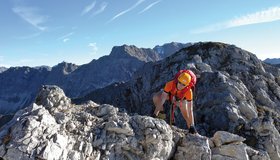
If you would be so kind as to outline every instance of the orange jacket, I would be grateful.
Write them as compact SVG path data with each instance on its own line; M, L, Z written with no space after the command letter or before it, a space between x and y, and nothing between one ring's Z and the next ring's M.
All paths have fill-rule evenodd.
M172 93L171 94L173 85L174 81L173 83L174 80L173 80L171 81L170 81L165 84L164 91L170 94L175 96L175 98L178 93L179 95L181 91L179 90L177 90L177 86L176 85L176 90ZM192 89L190 89L184 94L184 98L189 101L190 101L194 98L193 97Z

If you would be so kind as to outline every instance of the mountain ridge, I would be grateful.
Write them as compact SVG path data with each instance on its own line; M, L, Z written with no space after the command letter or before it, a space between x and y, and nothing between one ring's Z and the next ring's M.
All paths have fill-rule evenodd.
M146 116L134 115L129 115L125 112L121 112L113 106L106 104L99 105L91 101L76 107L58 86L43 86L37 96L35 103L26 108L19 111L15 114L13 120L0 129L0 157L4 159L14 160L19 159L41 159L64 160L69 159L73 160L88 159L112 159L116 160L131 159L163 159L161 160L174 159L181 160L188 159L192 160L225 159L256 159L269 160L270 158L277 158L265 151L260 150L256 150L243 143L245 139L237 135L223 131L216 132L213 137L209 138L203 136L190 134L186 131L169 125L161 120Z
M92 92L77 105L76 100L68 98L62 89L56 86L43 86L37 96L35 103L24 109L17 112L12 120L0 129L0 157L11 159L30 157L45 159L138 159L219 159L276 160L280 159L280 117L280 69L259 60L256 55L233 45L217 42L199 42L183 49L159 61L146 63L139 68L128 82L118 82ZM150 117L154 109L152 101L152 94L162 89L167 81L172 80L174 75L181 69L191 69L197 76L197 83L194 94L194 111L195 125L200 135L190 135L187 131L185 122L179 111L176 117L176 127L170 126L163 120L155 119ZM164 107L167 114L170 106L166 103Z
M133 45L123 45L121 46L117 46L113 47L111 52L110 55L111 56L115 58L122 58L128 56L136 57L140 60L145 62L154 61L160 60L160 58L158 54L154 51L152 49L146 48L139 48Z
M279 133L280 127L280 108L280 69L266 64L257 58L254 54L232 45L222 43L208 42L200 42L181 50L163 60L152 63L148 63L143 66L135 73L130 81L119 85L114 85L108 86L104 89L94 91L82 99L73 100L73 102L78 101L84 102L91 100L97 103L118 106L122 109L130 113L137 113L141 115L152 115L154 108L151 95L163 88L166 82L172 80L173 76L181 69L190 69L197 75L198 79L195 89L194 102L194 112L195 122L198 132L202 135L209 137L213 136L217 131L221 130L236 134L247 139L244 143L256 149L266 150L273 160L280 158L273 153L278 152L271 148L278 148L280 137ZM179 113L177 126L181 128L186 128L185 121ZM170 107L167 103L164 108L167 114L169 113L168 107ZM275 139L276 143L271 144L271 139ZM268 125L260 130L260 125ZM110 91L105 94L106 90Z
M3 67L0 66L0 73L1 73L7 70L9 68Z
M5 85L0 85L0 114L5 114L14 112L20 108L28 106L34 99L37 92L41 85L47 84L52 85L58 85L65 91L66 95L72 98L84 95L95 89L101 88L113 83L123 81L128 81L136 70L145 63L149 61L155 61L159 60L160 56L158 56L156 52L151 49L138 48L135 46L122 45L124 46L117 46L112 48L111 54L101 57L97 60L92 60L90 63L79 66L71 63L63 62L56 65L51 68L46 66L36 67L12 67L8 69L0 74L0 83ZM34 83L34 85L30 84Z
M273 65L277 65L278 64L279 66L280 62L280 58L267 58L263 61L266 63L272 64Z

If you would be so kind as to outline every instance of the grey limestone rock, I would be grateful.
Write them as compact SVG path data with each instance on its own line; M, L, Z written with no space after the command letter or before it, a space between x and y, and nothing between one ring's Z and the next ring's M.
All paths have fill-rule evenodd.
M246 139L244 142L253 148L267 152L271 159L278 156L278 135L280 127L280 104L279 91L280 69L264 63L251 53L233 45L215 42L200 42L192 45L179 51L174 54L154 63L147 63L134 74L131 81L116 85L112 85L92 93L84 97L83 100L92 100L98 103L104 103L111 104L125 110L130 113L137 113L143 115L151 115L155 109L151 98L154 93L164 88L165 83L173 79L174 75L181 69L191 69L197 76L198 80L195 88L194 97L194 111L195 123L200 134L211 137L217 132L221 130L240 135ZM255 121L262 121L264 117L270 117L272 123L267 124L268 129L261 130L255 127ZM179 114L179 124L175 124L182 128L187 128ZM266 136L270 135L267 140L260 137L264 135ZM169 103L164 106L168 112ZM270 142L271 146L267 146L268 142ZM243 147L242 151L247 150ZM106 96L106 98L99 98ZM222 157L220 155L215 157Z
M243 139L236 135L225 132L218 132L215 137L210 139L204 136L188 134L186 131L173 126L169 126L165 121L147 116L134 115L130 115L125 112L120 112L118 108L107 104L97 104L91 101L84 104L78 105L72 104L68 97L66 97L62 89L55 86L43 86L36 99L37 101L30 106L17 112L11 122L7 124L0 129L0 158L9 160L24 159L28 160L33 159L62 160L71 159L75 160L92 159L108 159L113 160L132 159L150 159L159 160L176 159L180 160L186 159L195 160L197 159L206 160L229 157L238 159L242 156L254 159L258 159L262 158L259 151L247 147L247 144L242 143ZM219 145L215 147L212 141ZM212 148L210 148L209 142L212 142ZM60 117L65 117L63 122ZM239 141L238 146L235 141Z

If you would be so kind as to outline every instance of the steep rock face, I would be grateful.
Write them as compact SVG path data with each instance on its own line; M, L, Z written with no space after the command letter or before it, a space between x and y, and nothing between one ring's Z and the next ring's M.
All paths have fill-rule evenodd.
M65 87L62 87L65 91L67 95L71 97L75 97L86 94L93 90L104 87L110 84L117 82L126 81L130 80L133 73L141 66L142 66L145 62L138 59L134 57L127 55L128 56L118 57L104 56L97 60L94 60L88 64L80 67L74 72L67 77L67 82L62 85Z
M71 63L63 62L52 67L48 75L46 75L45 79L42 83L42 85L44 84L48 84L53 85L55 84L66 90L68 87L69 89L68 83L69 79L68 77L79 68L79 66Z
M63 62L61 63L60 63L52 67L51 70L50 74L47 76L45 81L49 83L57 84L59 83L63 83L60 81L65 81L66 78L65 77L70 74L74 72L79 66L71 63Z
M184 130L179 129L175 127L171 127L162 120L152 118L147 116L131 115L117 110L119 109L107 104L101 105L97 104L91 101L85 104L79 105L72 104L70 99L64 95L64 91L55 86L43 86L36 99L36 103L16 113L13 120L0 129L0 158L12 160L23 159L31 159L64 160L69 159L73 160L86 159L108 159L112 160L133 159L163 159L161 160L169 159L182 160L186 159L195 160L199 159L204 160L208 160L211 158L227 159L228 158L237 159L242 156L252 159L260 159L264 160L269 159L266 152L254 150L243 143L244 139L235 135L225 132L221 133L217 132L214 137L209 139L205 137L197 135L190 135ZM230 154L225 150L231 150Z
M93 60L92 62L87 65L79 67L77 70L68 76L68 81L62 87L65 91L68 96L72 97L76 97L90 93L93 90L99 89L111 84L119 82L125 82L131 80L132 74L136 71L147 62L154 62L160 60L161 58L158 53L151 49L139 48L132 45L130 46L126 45L121 46L117 46L113 48L109 56L105 56L97 60ZM182 49L179 47L172 49L177 52L177 49ZM168 51L165 52L168 53Z
M94 93L90 93L96 97L86 97L100 103L118 104L128 111L143 114L151 114L154 108L152 101L152 94L162 88L167 81L171 80L178 70L183 69L190 69L194 71L198 77L198 81L196 85L194 103L195 119L199 132L203 135L212 136L217 130L224 130L241 135L248 139L246 142L255 148L267 150L273 150L278 157L270 151L269 152L270 159L275 159L280 158L279 146L280 142L278 137L279 133L279 128L280 85L280 69L272 66L265 65L253 54L231 45L220 43L206 42L208 43L198 43L186 48L175 54L155 63L150 63L146 64L134 75L132 80L126 84L121 85L121 87L114 87L122 93L115 95L106 92L107 100L97 98L102 96L103 91L98 91L101 95ZM255 128L253 122L269 118L270 120L270 129L268 132L273 135L265 140L261 140L258 134L259 130L266 126L262 123ZM272 147L267 146L267 142L273 143ZM185 127L184 123L179 125ZM179 122L183 123L184 119ZM277 132L272 128L276 128Z
M45 78L45 75L47 75L49 71L45 68L41 68L37 69L28 67L12 67L0 74L0 84L1 82L0 89L0 114L5 114L9 112L13 112L20 109L21 107L26 106L32 103L33 102L37 92Z

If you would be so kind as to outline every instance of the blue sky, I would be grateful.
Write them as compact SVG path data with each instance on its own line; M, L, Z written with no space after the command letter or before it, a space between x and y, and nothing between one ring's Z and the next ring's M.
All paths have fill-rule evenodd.
M79 65L87 63L102 56L109 54L113 46L117 46L126 44L144 48L152 48L156 45L160 45L171 42L181 42L183 43L205 41L217 41L232 44L256 54L260 59L271 58L280 58L280 0L230 0L226 1L218 0L212 0L210 1L202 0L90 0L6 0L1 2L0 9L0 66L35 66L44 65L53 66L63 61L74 63Z

